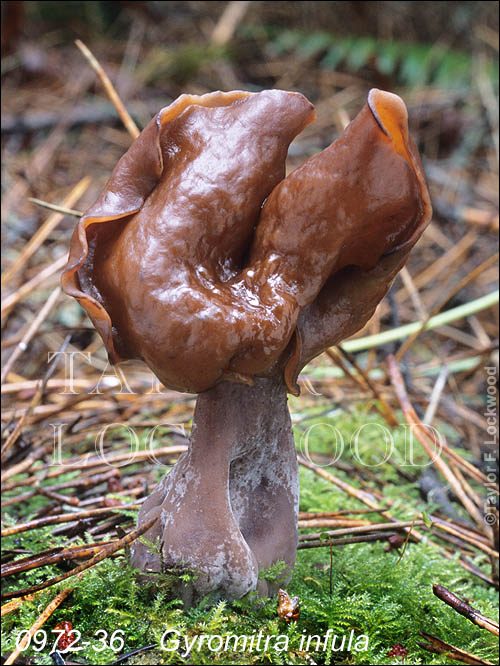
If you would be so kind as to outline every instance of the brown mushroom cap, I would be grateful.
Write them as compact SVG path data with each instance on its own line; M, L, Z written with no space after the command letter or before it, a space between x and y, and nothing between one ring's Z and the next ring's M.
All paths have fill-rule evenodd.
M331 309L348 311L357 331L370 315L375 292L382 297L430 218L430 204L418 155L409 137L404 102L392 94L371 90L368 103L338 140L284 179L286 155L290 141L314 118L314 107L300 94L275 90L258 93L233 92L181 97L154 118L118 163L103 193L78 224L72 239L69 263L61 281L66 292L76 297L87 311L103 339L112 361L141 357L165 385L184 391L202 392L223 379L251 382L254 376L280 370L287 363L286 378L291 391L301 365L337 335L334 329L353 332ZM370 291L370 306L363 306L364 289L351 298L346 277L351 269L358 281L378 282ZM380 260L396 251L398 270L377 270ZM340 306L335 292L343 294Z

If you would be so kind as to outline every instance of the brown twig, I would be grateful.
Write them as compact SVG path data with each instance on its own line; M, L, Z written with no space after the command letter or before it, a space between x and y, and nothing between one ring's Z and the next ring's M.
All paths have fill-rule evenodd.
M394 535L394 532L382 532L375 534L369 534L357 536L335 539L316 541L300 542L298 545L298 550L315 548L346 545L356 543L360 543L374 541L385 540Z
M312 463L305 460L300 456L297 456L299 464L309 469L319 476L332 483L351 496L354 497L384 517L390 520L394 523L399 522L391 516L389 512L378 505L373 495L358 489L332 475L332 474ZM412 531L413 537L419 541L423 539L423 536L415 530ZM409 526L407 529L411 529Z
M366 372L358 365L353 356L344 351L339 345L334 350L328 349L324 352L328 357L341 368L343 372L359 386L365 390L368 389L380 404L376 404L376 408L389 425L389 426L394 427L398 425L397 419L392 409L380 392L375 384L371 380ZM352 373L342 359L341 355L354 367L358 374Z
M68 504L76 507L80 505L80 501L77 497L73 497L68 495L64 495L50 490L50 489L42 487L39 485L37 485L37 490L38 494L42 495L60 504Z
M474 269L446 293L430 311L423 320L420 329L405 340L395 355L397 361L399 362L421 334L424 330L430 318L438 313L447 302L467 285L498 260L499 253L496 253Z
M461 600L451 592L441 585L434 584L432 589L434 594L457 612L462 615L474 624L492 633L497 636L499 636L499 624L483 615L476 609L475 609L466 602Z
M476 505L476 506L480 507L483 505L483 501L481 497L475 492L465 478L462 472L458 466L452 461L450 461L450 466L453 472L462 486L465 492Z
M4 663L6 665L13 664L17 658L27 646L30 640L33 636L43 625L50 617L60 604L70 595L74 588L66 588L59 592L54 598L46 607L40 616L30 628L17 647L9 656Z
M62 489L73 488L78 488L89 489L110 479L119 477L119 472L115 467L106 472L101 474L97 474L92 477L81 477L49 486L44 487L45 490L56 492ZM8 506L20 502L26 501L38 493L39 489L37 489L9 498L2 502L2 507ZM48 452L54 447L51 443L46 447ZM34 482L35 486L44 479L41 479Z
M53 442L39 447L28 453L24 459L18 463L10 466L9 468L2 472L1 476L2 482L11 477L26 471L36 462L41 459L53 449ZM33 490L32 495L37 494ZM2 490L6 490L5 486ZM29 497L24 498L29 500Z
M99 470L103 472L111 465L120 462L124 463L120 466L123 467L135 464L148 458L157 459L161 456L180 454L186 451L188 447L183 445L158 448L151 451L145 451L118 453L109 454L105 453L98 457L87 459L85 454L78 459L73 458L64 461L64 465L60 465L55 469L48 472L44 478L48 479L57 477L68 472L70 470L88 470L94 468L104 468ZM3 490L8 491L21 486L31 485L36 482L38 476L32 476L16 481L11 481L4 484ZM81 395L76 397L81 399ZM86 398L91 397L87 395Z
M23 249L14 262L7 268L2 276L2 284L4 285L11 280L14 275L19 272L29 259L33 255L62 220L65 214L59 213L53 213L37 231ZM70 193L66 196L61 205L65 208L70 207L78 201L88 188L91 181L89 177L83 177L73 188Z
M56 364L56 356L49 366L44 376L40 382L37 390L30 403L19 420L13 431L7 439L1 450L1 459L3 461L8 451L17 440L22 431L22 427L38 404L42 401L44 395L46 383L52 374ZM60 293L60 288L57 288L47 303L47 309L46 316L55 303ZM68 335L63 343L60 351L64 351L70 340ZM35 333L38 328L35 324L35 320L30 328ZM36 319L42 322L42 311Z
M42 284L45 280L64 267L67 263L68 256L67 253L42 270L30 280L22 285L14 292L5 297L1 304L1 309L2 315L8 311L28 294Z
M116 468L112 468L110 471L102 474L97 474L92 477L80 477L72 480L49 486L44 486L45 490L49 490L55 492L62 489L73 488L81 488L84 490L93 488L93 487L118 476ZM13 497L9 497L2 503L2 507L26 501L38 493L38 489L36 489ZM53 445L48 445L48 450L50 451ZM81 503L85 504L86 500Z
M381 523L371 523L370 525L358 526L330 531L320 532L322 533L304 534L299 535L299 541L317 540L326 535L334 537L357 533L365 533L390 529L401 529L415 525L423 525L424 521L395 521L397 522Z
M31 601L35 595L26 595L25 597L17 598L12 600L1 606L1 617L15 611L25 602Z
M473 229L463 236L458 243L452 245L448 251L433 262L417 275L414 279L415 286L419 289L434 279L445 271L448 270L449 266L459 261L462 257L477 240L477 232Z
M307 461L300 456L298 456L298 460L299 464L314 472L314 473L335 485L352 497L357 499L375 511L382 511L382 509L371 494L356 488L336 477L322 468Z
M139 528L132 531L124 537L116 541L113 545L105 547L102 551L87 561L68 572L55 577L47 581L23 590L13 591L2 595L2 598L8 599L33 593L59 583L92 567L119 550L127 546L140 536L146 532L154 525L159 517L155 517L145 523Z
M373 524L369 521L361 519L343 518L324 518L320 519L298 520L298 528L314 528L335 527L344 528L370 525Z
M337 348L340 354L344 356L360 375L365 383L372 392L374 396L380 403L381 411L382 415L386 420L390 426L394 427L398 426L398 420L394 411L382 394L377 385L370 377L368 373L358 364L355 356L338 346Z
M84 511L82 511L37 519L24 523L20 523L4 529L0 532L2 537L10 536L30 530L52 525L75 521L102 515L103 514L112 513L117 510L135 510L141 506L138 502L133 504L128 504L106 508L100 508Z
M298 516L298 520L302 520L305 521L313 519L321 519L334 518L338 516L347 515L356 515L376 513L380 513L379 510L367 509L360 509L356 510L341 510L329 512L299 512ZM384 510L384 508L380 510Z
M445 520L441 515L430 514L430 518L434 524L446 524L454 529L462 535L469 536L487 545L490 541L489 537L472 525L462 523L453 519L449 518Z
M390 520L397 522L388 511L383 509L377 505L372 495L359 490L342 481L323 469L314 464L304 460L302 457L298 456L298 462L318 475L332 483L351 496L356 498ZM489 584L496 585L495 581L489 577L472 564L462 558L457 561L463 568L477 576ZM429 545L436 547L439 551L441 555L447 559L452 559L453 555L430 541ZM413 529L412 536L418 541L423 540L423 535ZM409 530L412 528L408 527L402 529Z
M459 482L448 465L441 457L440 453L437 449L435 444L431 444L432 439L418 417L409 400L401 373L395 358L391 355L388 359L389 369L391 380L406 420L409 425L413 427L415 435L432 461L435 466L446 479L463 505L471 516L476 522L480 528L484 527L483 517L475 505L464 492Z
M84 559L92 556L101 551L103 547L115 543L112 541L108 541L98 543L68 547L61 546L20 559L2 566L1 573L2 578L28 571L33 569L71 559Z
M109 98L115 107L125 127L134 140L139 136L140 131L128 112L125 107L109 78L98 61L89 49L81 40L78 39L74 42L97 74L101 81Z
M471 534L465 534L450 526L447 522L440 520L433 520L433 527L434 527L457 537L463 541L468 543L497 559L499 558L499 553L486 544L483 543Z
M418 640L418 645L422 648L430 652L438 654L444 654L449 658L467 664L474 666L494 666L492 662L487 661L439 639L421 631L418 631L420 635L430 642L426 643Z
M26 350L28 344L37 332L41 325L45 320L56 303L61 293L61 287L56 287L33 320L31 324L22 339L18 344L6 362L1 374L0 382L3 384L13 365L17 360Z

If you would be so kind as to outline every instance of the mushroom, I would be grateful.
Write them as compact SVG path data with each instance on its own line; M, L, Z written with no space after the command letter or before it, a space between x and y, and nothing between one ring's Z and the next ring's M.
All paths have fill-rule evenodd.
M259 571L280 560L292 571L296 556L299 485L296 455L287 403L287 391L298 395L297 374L310 359L364 327L431 218L431 205L417 149L409 135L405 104L397 95L373 89L367 103L340 138L285 178L285 162L289 144L315 116L314 107L302 94L277 90L184 95L156 115L119 161L103 193L80 220L72 238L68 265L62 277L62 287L84 307L102 338L112 362L141 358L167 387L198 394L189 449L146 499L139 513L138 524L159 517L146 536L160 544L161 554L136 542L132 563L146 573L181 567L196 572L194 580L178 589L187 605L209 592L231 599L256 589L262 596L276 592L273 585L259 578Z

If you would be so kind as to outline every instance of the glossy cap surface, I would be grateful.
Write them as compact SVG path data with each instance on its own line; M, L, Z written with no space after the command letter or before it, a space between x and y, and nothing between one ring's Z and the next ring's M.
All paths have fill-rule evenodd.
M196 96L184 95L160 112L149 124L118 163L103 193L78 223L72 240L69 263L61 281L66 292L80 301L102 337L112 362L134 357L144 360L165 385L182 391L201 392L224 380L252 383L253 377L284 371L290 391L296 391L295 379L304 362L342 335L360 329L371 314L375 291L382 299L396 273L376 270L383 258L397 252L397 272L431 217L430 203L418 154L408 133L406 107L398 96L372 89L366 105L338 140L285 178L285 162L289 143L316 116L312 104L299 93L272 90L255 93L237 91ZM364 305L365 290L344 284L353 270L356 284L365 279L378 282ZM349 313L350 325L346 326L332 310Z

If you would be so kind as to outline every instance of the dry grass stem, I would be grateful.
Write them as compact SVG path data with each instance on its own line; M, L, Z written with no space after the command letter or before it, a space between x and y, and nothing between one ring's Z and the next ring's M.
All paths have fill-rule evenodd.
M115 107L124 125L132 138L134 139L138 137L141 132L129 114L109 78L98 61L89 49L81 40L78 39L74 42L97 74L101 81L109 98Z

